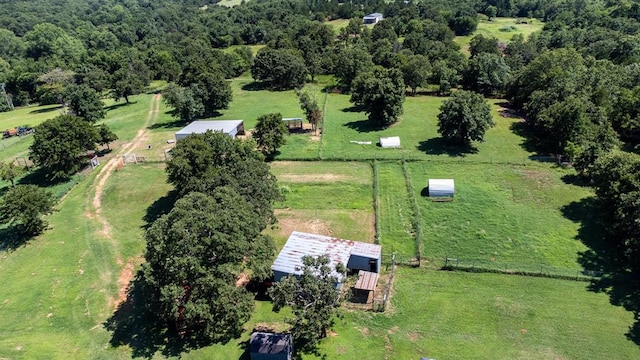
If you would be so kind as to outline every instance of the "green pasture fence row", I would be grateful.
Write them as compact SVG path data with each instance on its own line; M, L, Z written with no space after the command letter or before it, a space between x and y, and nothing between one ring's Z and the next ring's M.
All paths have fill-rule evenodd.
M318 159L322 160L323 154L322 155L323 147L323 139L325 130L324 125L325 118L326 114L326 107L328 96L328 90L325 94L325 95L323 103L321 121L320 119L320 124L316 124L317 129L321 130L320 131L320 136L318 152Z
M381 150L376 152L360 154L354 153L350 153L347 155L327 155L323 153L322 138L324 135L324 128L321 134L321 142L319 151L318 160L329 161L371 161L375 160L384 161L394 161L403 160L409 162L422 162L426 161L435 163L454 164L479 164L510 165L524 166L544 162L557 162L556 158L548 156L542 156L517 158L495 161L492 159L488 160L450 157L435 157L411 153L391 153ZM278 157L279 160L312 160L312 158L288 158L286 159Z
M450 270L474 272L497 273L504 274L554 278L559 279L582 281L589 281L602 276L598 272L581 269L556 267L542 264L513 263L499 262L482 259L463 259L444 255L446 256L432 259L431 266L437 266L442 269Z
M416 246L416 255L419 264L423 251L423 244L422 221L421 211L416 198L414 189L409 171L407 167L407 164L403 157L402 162L402 170L405 180L407 188L412 205L412 225L414 229L415 234Z
M374 221L375 231L374 240L375 244L380 244L381 229L380 228L381 224L380 223L380 217L379 194L378 164L376 159L372 162L373 176L373 193Z

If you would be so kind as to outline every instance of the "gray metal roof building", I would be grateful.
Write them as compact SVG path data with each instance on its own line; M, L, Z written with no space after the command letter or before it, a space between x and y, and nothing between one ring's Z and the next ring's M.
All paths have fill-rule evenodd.
M211 121L195 121L182 129L175 133L176 140L182 139L192 134L202 134L209 130L216 132L221 132L230 136L233 137L244 134L244 129L243 120L215 120Z
M293 352L293 341L290 334L281 334L262 332L253 332L249 342L249 351L251 360L291 360Z
M328 255L330 262L329 266L334 269L337 264L341 264L351 270L362 270L378 272L380 268L381 254L381 249L380 245L373 244L341 239L325 236L294 231L291 235L275 260L271 268L274 272L274 277L277 282L283 277L289 275L301 275L303 266L302 258L305 256L319 256ZM338 278L340 284L344 275L334 271L334 275Z
M373 13L363 17L363 24L375 24L382 20L383 20L383 14L379 13Z

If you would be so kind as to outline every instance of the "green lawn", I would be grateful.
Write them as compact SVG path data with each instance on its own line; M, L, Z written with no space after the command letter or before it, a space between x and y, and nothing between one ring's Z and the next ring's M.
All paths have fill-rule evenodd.
M373 221L372 192L372 171L369 163L359 162L273 162L271 171L276 175L286 197L285 201L276 205L276 212L280 222L270 232L281 247L293 230L323 234L356 241L373 242L375 233Z
M607 295L588 292L585 283L559 280L490 274L476 274L405 268L400 268L397 273L391 311L386 314L348 312L336 329L336 336L331 336L322 343L322 349L328 359L417 359L427 357L443 360L452 359L635 359L640 357L640 348L627 340L624 335L633 319L631 314L618 307L610 306Z
M523 19L526 23L522 23L518 24L516 18L495 18L490 21L486 20L480 20L477 29L473 34L466 36L459 36L455 38L455 42L462 46L463 48L467 48L472 37L478 34L481 34L486 37L495 37L501 42L508 43L515 34L522 34L526 39L530 34L543 28L544 23L537 19Z
M566 218L561 210L573 202L592 195L591 189L563 183L562 176L571 175L571 171L553 168L544 165L523 167L507 165L462 164L443 164L424 162L408 164L421 211L424 239L424 257L441 259L446 256L487 262L548 265L578 269L576 262L577 252L585 250L585 246L576 238L580 225ZM433 202L419 194L426 186L429 178L451 178L455 180L455 199L451 202Z
M487 131L484 142L474 144L477 148L477 153L466 153L457 148L446 148L437 130L437 117L441 104L447 98L430 96L407 97L404 107L404 113L398 122L385 129L371 128L365 113L355 112L348 95L332 94L328 96L322 143L322 155L324 159L374 159L400 159L404 156L408 159L415 159L454 162L516 163L521 164L530 162L529 156L534 155L522 148L524 138L514 133L511 128L519 119L505 117L498 115L499 101L495 100L488 101L492 104L492 114L497 126ZM376 145L380 137L400 136L402 149L383 149ZM371 144L358 144L351 141L371 142Z

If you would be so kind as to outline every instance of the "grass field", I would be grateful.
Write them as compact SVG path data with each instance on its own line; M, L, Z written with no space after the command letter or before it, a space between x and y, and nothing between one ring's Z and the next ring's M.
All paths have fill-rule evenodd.
M365 113L359 112L353 108L348 95L330 94L328 100L322 142L322 155L324 159L374 159L400 159L404 156L408 159L415 159L454 162L516 163L521 164L532 162L529 157L535 154L525 150L522 146L524 138L514 133L511 128L521 120L515 118L503 117L498 114L499 101L492 99L492 114L497 126L488 130L485 137L485 142L476 144L477 152L464 152L457 148L447 148L437 132L437 117L441 104L447 98L430 96L407 97L404 107L404 113L398 122L385 129L377 129L370 126ZM402 149L383 149L376 145L382 136L400 136ZM370 145L360 145L350 141L372 142Z
M517 23L517 18L498 18L500 17L490 20L492 21L484 20L479 21L477 29L473 34L466 36L457 36L454 41L464 48L468 48L471 38L476 35L480 34L486 37L495 37L501 42L508 43L515 34L522 34L526 39L530 34L543 28L544 23L537 19L524 19L526 23Z
M292 231L303 231L357 241L373 242L375 233L373 224L372 189L372 175L369 163L353 162L273 162L271 171L276 175L286 197L284 202L276 205L276 212L280 222L271 233L277 241L278 245L282 246Z
M562 177L569 175L569 171L542 166L470 165L423 163L408 163L421 209L424 240L424 256L442 258L446 256L500 262L547 265L560 267L577 268L577 252L585 250L585 246L576 238L579 225L564 217L563 208L585 197L592 196L591 189L563 183ZM454 178L456 187L455 201L450 202L433 202L420 195L429 178Z

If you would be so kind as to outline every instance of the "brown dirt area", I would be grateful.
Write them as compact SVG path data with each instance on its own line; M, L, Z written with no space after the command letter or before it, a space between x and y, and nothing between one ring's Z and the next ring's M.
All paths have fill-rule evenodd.
M282 181L294 183L311 183L315 182L332 183L342 181L347 181L355 179L351 176L345 175L329 174L325 173L326 174L282 174L277 178Z
M292 212L289 210L275 210L275 213L278 218L279 233L284 237L288 237L293 231L299 231L328 236L331 236L333 232L328 224L317 218L310 219L306 219L302 217L285 217L284 214L288 214Z

